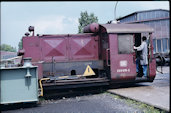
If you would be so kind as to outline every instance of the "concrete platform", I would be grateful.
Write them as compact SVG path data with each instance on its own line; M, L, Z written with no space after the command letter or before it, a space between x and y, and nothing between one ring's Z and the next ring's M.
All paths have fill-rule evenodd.
M132 86L127 88L123 88L113 89L108 90L108 92L118 95L128 98L138 101L142 102L155 107L158 108L162 109L166 111L170 111L170 72L169 68L171 67L163 67L163 73L165 74L155 73L157 74L155 80L151 83L139 83L132 87Z

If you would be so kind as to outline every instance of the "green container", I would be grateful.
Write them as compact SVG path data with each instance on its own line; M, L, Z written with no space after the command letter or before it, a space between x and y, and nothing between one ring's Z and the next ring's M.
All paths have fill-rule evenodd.
M32 66L30 67L15 67L0 69L0 104L16 103L27 102L37 102L38 100L38 73L37 68L36 66Z

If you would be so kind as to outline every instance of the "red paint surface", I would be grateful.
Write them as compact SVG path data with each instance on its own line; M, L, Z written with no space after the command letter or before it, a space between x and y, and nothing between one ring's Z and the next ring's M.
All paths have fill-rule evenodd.
M111 34L109 35L110 53L110 63L111 61L110 65L111 63L110 69L111 67L111 78L112 80L127 79L135 79L136 75L136 65L133 61L133 54L118 54L118 45L117 34ZM127 61L127 66L125 67L121 67L120 65L120 61L122 61L125 60ZM123 70L125 69L129 69L131 71L127 72L117 72L117 70Z
M31 57L32 58L32 62L36 62L41 60L41 53L40 42L39 38L34 36L35 37L24 37L23 40L23 49L25 50L24 57L24 58L27 57Z
M99 24L95 23L91 23L93 24L90 24L84 27L83 31L85 32L83 33L88 33L92 32L93 33L97 33L99 30Z
M66 35L44 36L40 38L41 37L27 37L23 38L23 47L25 51L24 57L32 57L32 61L35 62L39 61L52 62L52 58L55 62L74 61L83 60L81 61L87 60L98 60L99 49L98 40L99 37L97 36L93 36L90 34L86 34L88 35L72 35L70 36Z
M151 33L150 38L151 36L150 41L151 45L150 43L151 48L150 46L151 50L149 51L152 53L150 55L152 56L149 56L150 60L149 65L149 74L150 78L154 78L156 75L156 60L153 54L153 50L152 37L153 36Z
M151 63L150 61L149 67L149 71L150 73L149 74L150 78L154 78L156 75L156 60L154 58Z
M62 62L79 61L100 60L98 59L103 58L103 60L106 60L107 54L106 55L106 50L108 47L108 41L109 41L110 57L111 80L134 80L136 76L136 65L134 61L133 60L133 54L118 54L118 43L117 34L108 34L109 36L109 40L107 36L105 40L106 45L104 45L105 48L102 47L102 41L100 44L100 39L98 35L94 36L93 34L78 34L76 35L49 35L37 37L38 36L24 37L23 40L23 48L25 52L24 53L24 57L32 57L32 62L33 62L37 63L41 61L48 62L52 62L52 60L55 62ZM149 65L150 72L150 76L151 78L155 77L156 73L155 74L156 69L155 60L152 60ZM39 74L39 78L42 78L42 72L43 72L42 68L42 64L34 64L38 66ZM127 61L127 66L125 67L121 67L120 65L120 61ZM125 72L119 72L116 70L123 70L125 69L129 69L129 71ZM103 27L101 27L100 32L106 32L106 29ZM151 40L151 44L152 46L152 42ZM98 57L101 56L100 58Z
M65 38L58 38L52 37L54 38L41 38L41 46L40 48L42 49L42 53L41 51L43 61L50 62L52 62L52 57L53 59L53 60L58 61L65 61L67 58L67 48L66 50L67 43L67 39Z
M44 78L43 77L43 70L42 65L44 64L40 63L37 63L32 65L37 66L38 66L38 79Z
M96 40L96 37L92 37L88 36L90 37L73 37L69 38L70 50L70 59L75 60L93 60L98 59L98 40Z

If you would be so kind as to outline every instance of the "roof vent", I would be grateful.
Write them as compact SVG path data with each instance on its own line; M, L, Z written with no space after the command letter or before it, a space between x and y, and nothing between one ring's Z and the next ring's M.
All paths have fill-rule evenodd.
M27 36L31 35L27 32L26 31L25 36L29 37Z
M32 35L33 37L34 35L34 26L29 26L29 29L28 27L29 32L33 32Z

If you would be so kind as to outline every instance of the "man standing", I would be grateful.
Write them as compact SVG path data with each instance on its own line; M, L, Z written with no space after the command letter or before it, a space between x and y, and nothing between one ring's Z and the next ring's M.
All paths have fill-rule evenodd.
M141 76L141 70L142 66L140 64L140 56L142 53L142 51L136 51L136 70L137 76Z
M147 45L146 41L147 39L144 35L142 38L142 44L138 47L133 46L135 47L133 48L138 50L136 51L141 51L142 49L142 54L140 56L140 64L142 65L143 71L143 77L145 77L146 79L147 75L147 67L148 61L147 54L148 52Z

